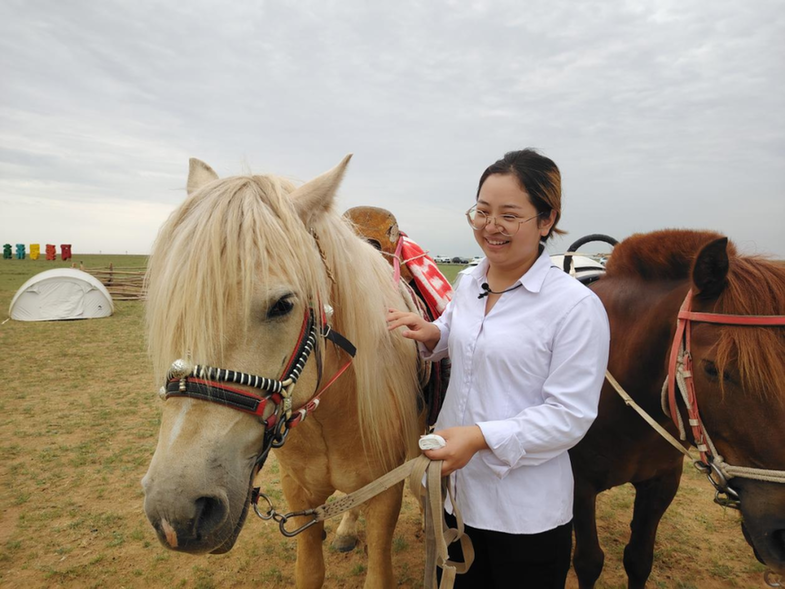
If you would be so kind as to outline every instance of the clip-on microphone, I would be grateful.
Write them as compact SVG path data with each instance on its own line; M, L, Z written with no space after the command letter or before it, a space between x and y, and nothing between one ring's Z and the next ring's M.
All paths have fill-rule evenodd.
M518 284L512 287L502 291L492 291L489 286L487 282L480 285L484 292L478 294L478 300L488 296L490 294L501 294L512 291L522 286L522 283L519 282Z

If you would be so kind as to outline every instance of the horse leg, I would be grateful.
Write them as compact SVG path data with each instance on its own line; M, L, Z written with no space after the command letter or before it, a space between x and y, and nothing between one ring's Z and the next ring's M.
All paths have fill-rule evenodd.
M318 589L322 587L325 575L325 569L322 545L324 534L324 522L319 522L297 535L297 551L295 573L296 588L301 589ZM325 502L331 492L326 492L317 494L304 488L291 476L281 469L281 483L290 511L298 511L315 507ZM306 521L299 517L289 523L289 529L302 525Z
M628 585L629 589L643 589L652 569L655 539L659 522L675 496L678 489L682 472L682 463L678 467L655 478L634 484L636 490L630 540L624 551L624 565L629 581Z
M368 553L368 566L364 589L395 589L396 583L392 566L392 538L400 511L402 500L403 483L399 483L369 501L366 510L366 529Z
M340 552L350 552L355 548L357 541L357 523L359 515L359 507L345 513L336 532L336 536L332 544L333 548Z
M581 589L591 589L595 584L601 573L604 563L604 553L599 543L596 524L596 504L597 492L591 485L576 478L573 514L573 527L575 534L575 550L573 556L573 564Z

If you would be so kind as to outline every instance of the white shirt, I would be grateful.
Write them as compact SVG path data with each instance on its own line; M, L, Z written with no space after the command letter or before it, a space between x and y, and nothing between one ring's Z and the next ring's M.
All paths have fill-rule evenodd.
M501 296L486 317L486 298L478 299L488 268L487 258L462 276L452 300L436 323L441 332L440 340L426 359L437 360L449 354L452 365L449 387L435 429L478 424L490 449L477 452L466 466L452 474L457 501L465 523L472 527L518 534L540 533L572 520L573 479L568 450L583 438L596 416L600 392L607 364L610 336L607 315L601 302L593 292L552 264L544 251L519 281L522 286ZM448 498L445 508L453 512Z

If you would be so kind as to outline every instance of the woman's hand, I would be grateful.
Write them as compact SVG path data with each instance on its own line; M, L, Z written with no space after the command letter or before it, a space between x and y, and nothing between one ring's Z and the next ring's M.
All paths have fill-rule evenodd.
M405 337L423 343L428 350L432 350L439 341L441 337L441 333L438 327L432 323L425 320L415 313L398 311L394 309L390 309L387 316L388 330L392 330L402 326L408 328L400 333Z
M442 476L446 476L459 469L464 467L477 452L488 447L480 427L476 425L454 427L434 432L444 438L446 445L442 448L423 452L430 460L444 460L442 467Z

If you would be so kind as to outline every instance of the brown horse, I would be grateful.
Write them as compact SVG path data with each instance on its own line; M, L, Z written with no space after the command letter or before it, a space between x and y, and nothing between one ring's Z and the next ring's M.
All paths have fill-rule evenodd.
M388 331L385 319L389 307L415 309L409 296L391 280L392 270L375 249L356 235L350 224L334 211L333 199L348 162L347 157L337 168L299 187L276 176L243 176L221 179L204 163L192 159L186 200L171 216L157 238L148 270L148 320L150 347L158 379L166 383L158 445L143 483L146 515L166 548L192 553L224 553L233 547L247 515L254 477L272 446L281 465L281 483L290 510L304 510L322 505L334 491L352 492L383 475L416 451L417 435L424 424L418 415L419 365L415 344ZM402 483L374 497L366 505L368 566L365 587L395 588L391 556L392 538L402 500ZM296 582L300 588L321 587L325 576L322 546L324 526L320 522L298 535ZM320 399L319 392L346 367L346 354L335 344L348 345L334 334L342 333L358 347L353 364ZM289 531L305 522L298 516L288 526ZM188 358L202 366L172 361Z
M612 331L609 371L645 411L676 436L677 428L661 407L661 393L680 306L690 288L694 292L693 311L746 315L785 315L785 267L759 258L740 256L726 238L714 233L670 230L634 236L617 245L607 266L607 275L591 286L606 306ZM601 492L630 481L636 490L630 541L623 554L630 588L643 588L652 568L655 535L660 520L678 490L684 457L651 428L606 384L601 397L599 416L585 438L571 452L576 484L574 515L576 546L573 562L581 588L593 587L602 570L604 555L598 541L595 514L596 495ZM719 452L729 464L779 470L785 467L785 328L736 326L696 323L692 327L692 354L695 389L702 419ZM785 574L785 485L733 477L729 483L739 496L744 533L760 560L777 573ZM687 414L682 405L679 410L687 424ZM688 442L693 442L688 426Z

